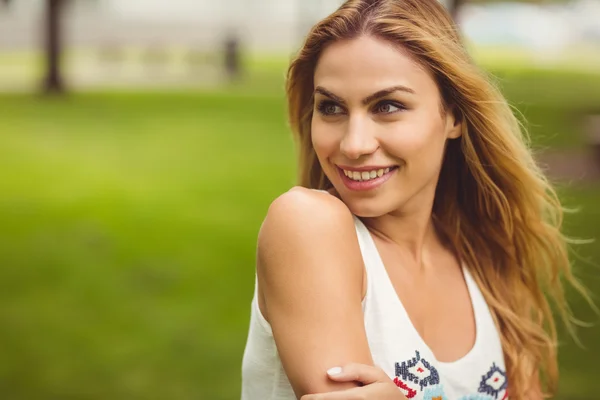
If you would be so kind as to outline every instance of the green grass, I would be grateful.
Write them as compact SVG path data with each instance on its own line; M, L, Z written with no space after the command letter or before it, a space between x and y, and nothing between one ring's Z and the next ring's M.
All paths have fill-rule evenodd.
M43 398L115 399L172 398L234 399L238 395L240 357L245 338L253 278L254 242L259 223L271 199L294 181L292 147L284 126L282 103L275 99L193 94L168 95L102 94L47 100L25 96L0 96L0 119L4 122L0 144L0 221L0 286L0 353L5 362L0 365L0 389L4 398L24 399Z
M46 99L30 95L0 95L0 398L9 400L62 399L237 399L240 387L240 363L246 338L253 283L256 232L271 200L294 183L294 151L286 124L281 82L282 71L276 62L268 62L269 70L243 87L231 87L209 93L95 93L73 94L61 99ZM600 109L600 77L512 71L501 76L501 83L509 96L540 128L532 128L535 144L545 146L572 146L580 131L574 116L587 109ZM566 336L561 353L563 399L595 399L596 360L600 355L600 329L582 329L581 337L588 350L580 350ZM580 237L599 237L600 184L566 189L561 192L568 206L580 205L583 211L567 218L567 232ZM578 261L576 270L593 292L600 290L599 271ZM594 244L580 246L581 257L600 263L600 248ZM588 321L595 318L578 297L572 297L577 314ZM543 134L551 126L553 135Z

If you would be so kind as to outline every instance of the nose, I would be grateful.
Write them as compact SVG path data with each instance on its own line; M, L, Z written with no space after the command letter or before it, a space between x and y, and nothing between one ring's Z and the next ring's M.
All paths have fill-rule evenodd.
M379 144L375 135L374 128L367 117L358 116L353 116L348 119L346 131L340 143L340 150L343 155L349 159L356 160L362 156L374 153L378 149Z

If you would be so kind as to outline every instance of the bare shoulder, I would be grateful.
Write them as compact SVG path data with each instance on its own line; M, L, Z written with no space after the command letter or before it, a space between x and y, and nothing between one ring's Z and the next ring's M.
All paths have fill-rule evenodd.
M302 187L294 187L276 198L271 205L267 217L271 216L278 217L280 213L287 213L294 214L306 212L314 218L319 217L327 217L327 219L332 217L352 219L352 215L346 205L338 198L327 193Z
M345 267L343 272L335 270L355 263L359 273L362 266L362 260L356 236L352 214L343 202L330 194L300 187L295 187L274 200L261 227L258 237L257 269L260 276L276 276L284 271L273 271L273 269L285 269L289 273L294 273L294 268L301 268L306 275L312 266L319 269L314 272L323 275L349 272ZM321 266L327 265L326 269Z
M326 378L325 371L332 366L355 362L368 364L372 363L364 329L361 301L362 295L363 264L352 215L347 207L337 198L326 193L302 188L294 188L277 198L271 205L259 233L257 259L259 306L265 318L269 321L283 366L298 397L304 394L352 387L354 384L336 384Z
M271 204L259 234L259 248L264 241L280 240L282 235L302 235L306 233L316 234L317 237L312 236L313 240L333 232L340 233L344 231L354 232L353 217L346 205L339 199L327 193L300 187L295 187L276 198ZM305 240L312 240L308 236Z

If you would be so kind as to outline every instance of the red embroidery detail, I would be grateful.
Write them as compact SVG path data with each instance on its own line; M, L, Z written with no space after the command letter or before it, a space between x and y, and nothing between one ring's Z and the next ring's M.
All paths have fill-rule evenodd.
M503 395L502 400L508 400L508 387L505 391L504 396Z
M499 379L497 376L494 380L494 382L498 382L499 380Z
M424 369L420 367L416 370L421 373L424 372Z
M408 399L416 397L417 391L411 388L401 380L397 377L394 378L394 383L395 383L397 387L406 391L405 395Z

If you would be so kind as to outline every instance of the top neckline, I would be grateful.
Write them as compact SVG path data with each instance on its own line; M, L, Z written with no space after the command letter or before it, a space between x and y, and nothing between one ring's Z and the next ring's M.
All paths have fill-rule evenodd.
M437 365L441 367L454 368L466 363L476 355L480 346L482 335L482 325L480 303L474 299L477 289L476 284L466 266L461 262L461 270L466 283L474 316L475 330L475 339L474 343L468 352L456 360L450 361L440 361L415 327L393 285L375 242L369 230L359 217L353 216L366 237L367 241L367 245L375 257L375 261L377 268L381 269L386 282L385 283L391 291L396 303L402 311L403 315L408 322L412 332L418 340L423 349L428 352ZM365 299L369 296L367 292Z

